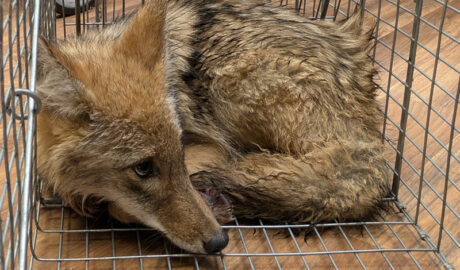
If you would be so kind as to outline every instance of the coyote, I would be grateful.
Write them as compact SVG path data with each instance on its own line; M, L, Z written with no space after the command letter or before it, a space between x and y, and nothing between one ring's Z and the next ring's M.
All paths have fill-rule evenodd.
M122 222L137 222L159 230L178 246L191 252L212 253L222 251L229 239L214 215L223 223L229 220L228 212L242 218L259 218L272 222L310 222L363 219L373 214L389 190L379 127L381 119L375 99L374 69L368 55L372 31L364 30L359 12L346 21L338 23L311 20L262 0L151 0L134 15L100 31L95 31L55 44L40 39L37 66L37 88L44 107L38 118L38 163L39 175L50 189L83 215L92 215L101 201L108 204L109 213Z

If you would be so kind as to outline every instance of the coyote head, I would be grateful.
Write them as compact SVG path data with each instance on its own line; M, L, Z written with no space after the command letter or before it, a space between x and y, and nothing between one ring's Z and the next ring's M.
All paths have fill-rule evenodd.
M75 208L85 210L84 203L89 198L97 198L108 202L110 209L127 214L137 221L163 232L172 242L191 252L210 253L222 250L228 242L228 238L199 194L193 189L184 164L184 153L181 141L181 129L175 110L173 98L168 91L165 56L165 2L153 1L145 6L129 23L123 31L113 26L111 34L91 34L85 38L67 41L57 47L40 39L37 69L37 87L44 106L38 118L38 151L39 173L46 183Z

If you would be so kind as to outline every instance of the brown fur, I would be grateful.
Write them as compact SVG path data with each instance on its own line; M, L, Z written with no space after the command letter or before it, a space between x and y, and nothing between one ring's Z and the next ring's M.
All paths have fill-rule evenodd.
M55 45L40 41L38 68L38 90L45 106L38 120L38 143L39 171L45 182L59 195L81 212L90 214L85 199L108 201L111 214L123 222L140 222L164 232L173 242L190 251L203 252L202 243L218 233L220 229L209 208L192 186L200 190L217 190L229 199L237 216L248 218L262 218L272 221L311 222L336 219L345 220L363 218L372 213L388 191L386 172L379 132L380 117L374 100L375 88L372 78L375 72L367 55L371 32L362 31L359 14L339 25L327 22L307 20L263 1L220 0L172 1L153 0L130 20L118 23L99 33L93 33ZM153 160L160 172L158 177L138 179L131 167L145 160Z

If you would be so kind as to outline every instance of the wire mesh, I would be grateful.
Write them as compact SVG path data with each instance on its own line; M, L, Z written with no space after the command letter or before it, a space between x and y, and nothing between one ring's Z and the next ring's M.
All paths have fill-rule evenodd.
M29 200L31 172L33 128L34 117L39 107L39 100L34 92L35 85L34 76L34 41L38 36L38 23L38 2L22 0L1 1L0 16L2 38L0 47L1 53L0 94L1 104L0 127L2 135L2 148L0 152L0 179L2 187L0 193L0 224L1 230L0 241L0 265L2 269L8 268L13 269L23 264L27 255L27 223Z
M1 224L1 268L25 268L18 257L28 258L27 269L177 269L185 268L208 269L376 269L452 269L460 265L458 256L460 234L459 223L460 131L458 107L460 90L460 53L459 44L460 2L451 0L394 0L362 1L367 25L375 24L375 43L370 55L379 73L377 83L380 90L377 99L380 103L384 121L382 128L382 140L386 145L386 162L393 175L393 197L387 199L392 205L389 213L381 213L375 221L346 223L338 222L315 224L267 224L260 220L252 221L235 220L233 224L222 226L229 232L230 244L220 255L197 255L184 253L152 229L121 224L102 214L92 219L80 217L59 199L49 198L42 192L40 182L34 171L34 113L29 113L36 99L30 94L34 89L33 63L33 26L38 25L33 14L40 17L40 33L51 40L59 40L110 24L117 18L134 12L144 2L139 0L90 0L76 1L76 16L64 16L65 10L55 10L54 1L13 0L2 2L2 67L1 84L3 145L0 157L3 186L0 194ZM296 10L300 15L318 19L342 20L353 12L357 1L339 0L281 0L279 5ZM29 252L19 249L21 225L21 213L30 220L28 235ZM29 198L32 203L30 209L22 203L27 183L34 186ZM32 91L21 93L21 89Z

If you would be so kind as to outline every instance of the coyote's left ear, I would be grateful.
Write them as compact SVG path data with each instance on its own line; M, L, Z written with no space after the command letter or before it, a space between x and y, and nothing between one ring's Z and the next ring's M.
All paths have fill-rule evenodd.
M156 64L164 58L165 54L165 31L166 9L166 0L152 0L146 4L131 21L128 27L114 46L115 52L123 54L126 56L134 58L143 63L148 67L154 69Z
M339 25L340 32L352 33L357 35L361 34L363 25L363 16L362 7L356 7L356 8L353 14L347 19L339 23L340 27Z
M54 113L60 116L73 119L80 118L87 113L86 103L83 101L82 94L79 90L79 84L77 80L71 76L71 74L67 68L63 65L60 59L66 59L55 46L40 36L38 43L37 72L36 72L38 87L37 91L42 101L44 108L51 110Z

